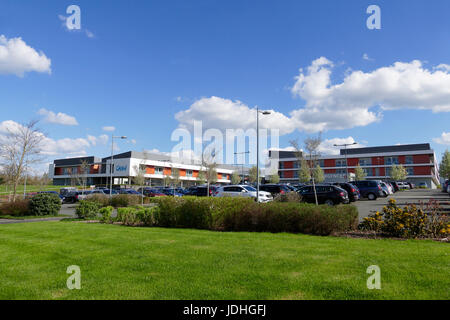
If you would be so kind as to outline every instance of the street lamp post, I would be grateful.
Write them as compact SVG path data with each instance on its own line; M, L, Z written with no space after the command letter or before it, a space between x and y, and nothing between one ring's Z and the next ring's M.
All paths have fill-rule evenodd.
M244 170L243 167L245 162L245 158L242 164L241 162L241 167L242 179L242 183L244 183L245 178L244 174ZM249 154L250 152L251 151L247 151L245 152L234 152L234 155L245 154Z
M345 150L345 154L346 168L346 177L347 183L349 180L348 164L347 155L347 146L353 145L357 144L357 142L353 142L353 143L346 144L342 144L338 145L339 144L334 144L335 147L340 147L344 146Z
M259 113L263 114L264 115L268 115L272 112L268 111L260 111L258 105L257 108L257 163L256 167L257 173L257 196L256 200L258 204L259 202L259 183L260 185L259 178Z
M112 197L113 176L113 161L114 143L114 139L127 139L127 137L125 136L114 136L112 133L111 138L111 154L110 171L110 197Z

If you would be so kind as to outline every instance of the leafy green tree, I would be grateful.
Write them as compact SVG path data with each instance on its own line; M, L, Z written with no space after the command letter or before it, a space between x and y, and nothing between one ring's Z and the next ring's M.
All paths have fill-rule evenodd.
M275 184L279 183L280 182L280 178L278 174L276 173L269 175L269 182Z
M360 167L359 164L358 165L355 169L355 177L356 181L364 180L367 174L366 173L363 168Z
M448 149L443 153L442 160L439 166L439 172L440 176L446 179L450 178L450 153Z
M252 183L256 183L257 181L257 168L258 167L254 166L249 169L249 182ZM261 170L259 173L259 179L261 183Z
M306 160L304 159L303 158L300 162L301 165L298 174L300 182L305 183L306 183L310 182L311 178L310 169Z
M405 180L407 175L407 172L405 168L400 164L401 165L393 165L392 168L391 174L391 178L395 181Z
M239 184L241 180L241 176L237 173L239 172L234 171L232 174L231 179L231 183L235 185L235 184Z
M174 186L178 186L181 182L180 175L180 170L177 168L172 168L172 174L171 172L172 181L174 185Z
M318 164L313 171L313 173L314 179L316 183L320 183L324 181L325 179L324 175L324 171L322 169Z

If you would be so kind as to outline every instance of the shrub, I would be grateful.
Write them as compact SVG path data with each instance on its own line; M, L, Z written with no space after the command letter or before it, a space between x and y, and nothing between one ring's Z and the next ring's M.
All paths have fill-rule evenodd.
M101 204L97 202L86 200L82 200L76 209L76 214L79 218L83 219L87 219L96 218L98 213L99 213L101 206Z
M445 236L450 234L450 225L447 218L436 201L430 201L425 207L422 203L419 208L415 204L408 205L403 208L397 206L395 199L390 199L388 205L383 207L383 211L372 214L365 218L360 225L360 229L374 231L379 233L383 233L389 236L408 238Z
M110 202L111 206L116 207L114 208L122 207L126 207L130 206L139 205L141 204L141 196L137 195L127 194L118 194L120 195L115 195L112 197Z
M156 219L158 215L159 211L159 207L147 208L139 206L134 206L136 207L118 208L118 212L117 216L116 221L125 224L123 225L136 226L151 226L155 225Z
M32 197L29 204L29 211L31 215L41 216L48 215L57 215L61 207L61 201L58 195L49 193L41 193L43 194L38 194Z
M111 200L110 202L110 197L104 194L93 194L88 196L87 201L95 202L99 203L102 207L105 207L110 206Z
M13 203L12 201L1 204L0 209L0 215L21 216L29 215L30 214L29 207L29 203L30 201L26 199L22 200L17 200Z
M111 216L114 209L112 206L108 206L104 207L103 206L100 210L99 208L99 213L101 217L101 219L100 220L105 223L110 223L112 220Z
M330 207L325 205L319 206L295 202L273 202L265 204L259 204L249 198L213 197L185 197L181 198L163 197L151 201L159 204L159 212L155 219L155 225L166 227L177 227L232 231L284 232L303 233L322 235L328 235L334 232L346 231L356 229L358 222L358 212L356 207L347 205L343 206Z

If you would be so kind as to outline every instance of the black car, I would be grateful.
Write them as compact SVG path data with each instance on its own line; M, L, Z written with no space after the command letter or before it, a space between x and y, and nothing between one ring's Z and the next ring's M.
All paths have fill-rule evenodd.
M73 192L66 193L63 199L63 203L76 203L78 200L78 195L82 192L75 191L71 191Z
M347 191L337 186L333 185L316 185L315 188L317 196L318 203L321 204L334 205L342 203L349 203L349 199ZM302 197L302 201L310 203L315 203L315 195L313 186L305 186L300 189L299 193Z
M185 194L185 195L205 197L206 195L207 197L208 189L206 186L195 186L197 187L192 187L187 190ZM209 191L209 195L212 196L214 188L212 188L210 187Z
M291 187L290 189L287 185L271 184L265 184L259 186L259 190L262 191L270 192L274 198L276 196L279 194L283 194L287 193L292 192Z
M350 202L353 202L360 199L360 192L358 188L354 185L350 183L344 183L335 183L333 184L347 191Z

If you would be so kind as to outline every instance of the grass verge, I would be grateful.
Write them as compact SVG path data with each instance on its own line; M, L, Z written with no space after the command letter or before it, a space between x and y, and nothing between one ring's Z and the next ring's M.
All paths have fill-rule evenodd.
M287 234L216 232L185 229L141 228L98 224L49 222L39 222L31 224L0 225L0 299L449 299L450 275L449 244L423 240L372 240ZM66 286L66 268L71 265L78 265L81 269L81 290L69 290ZM378 265L381 269L381 290L368 290L366 284L367 278L366 269L371 265Z

